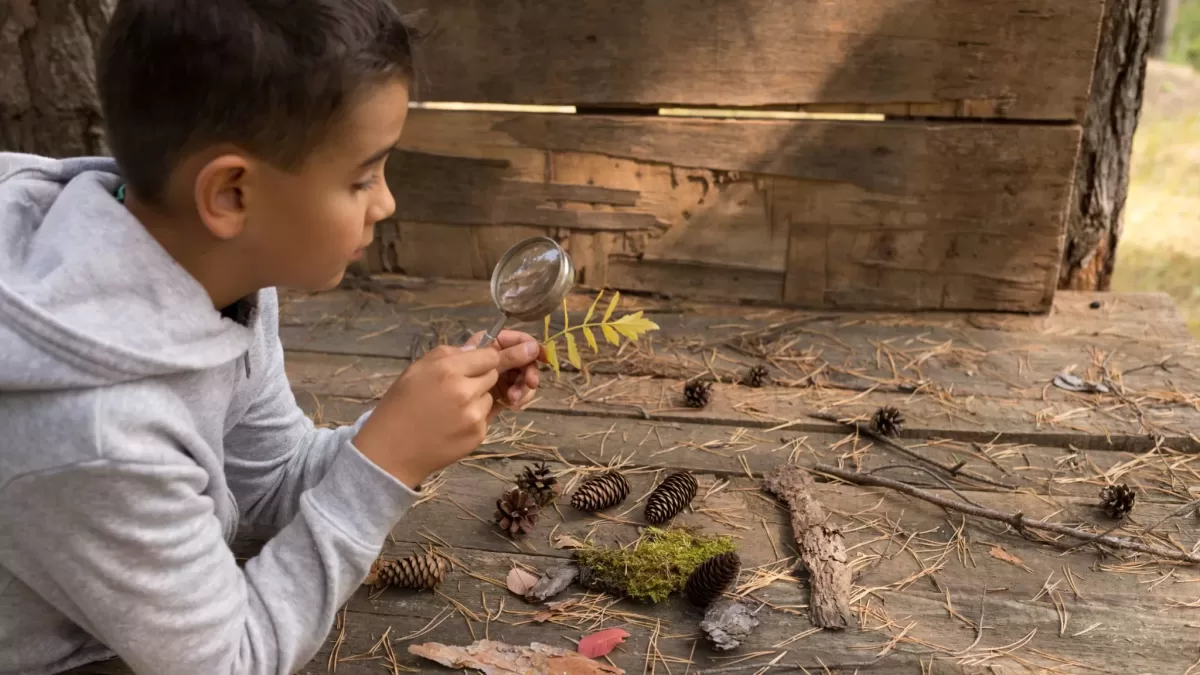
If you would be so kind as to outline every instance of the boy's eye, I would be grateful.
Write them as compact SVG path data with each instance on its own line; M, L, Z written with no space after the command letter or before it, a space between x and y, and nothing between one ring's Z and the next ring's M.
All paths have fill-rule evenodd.
M372 176L372 177L362 182L356 183L352 186L356 191L365 191L370 189L375 186L377 182L377 176Z

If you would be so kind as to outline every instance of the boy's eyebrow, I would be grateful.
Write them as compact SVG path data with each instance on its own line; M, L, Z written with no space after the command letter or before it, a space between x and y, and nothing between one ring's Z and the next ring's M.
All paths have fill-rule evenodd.
M365 168L378 162L396 149L399 141L397 142L373 154L365 160L359 165L359 168Z

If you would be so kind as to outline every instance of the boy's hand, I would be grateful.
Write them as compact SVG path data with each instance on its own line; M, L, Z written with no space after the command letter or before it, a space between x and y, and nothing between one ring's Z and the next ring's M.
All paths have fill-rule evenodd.
M508 330L502 330L489 347L499 350L507 350L531 342L539 347L535 360L519 368L500 371L497 383L492 389L494 404L489 416L489 422L506 407L519 408L531 399L540 382L540 375L536 361L546 361L545 348L532 336L523 332ZM477 346L482 339L484 332L478 332L467 341L466 345Z
M516 340L506 335L506 341L496 348L442 346L430 352L409 367L392 385L354 439L355 446L367 457L414 490L430 474L466 456L483 442L495 405L492 392L504 373L515 371L521 374L540 354L540 345L534 340Z

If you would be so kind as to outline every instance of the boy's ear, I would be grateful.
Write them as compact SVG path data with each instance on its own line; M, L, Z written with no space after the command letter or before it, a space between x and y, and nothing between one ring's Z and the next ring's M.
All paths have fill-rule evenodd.
M252 164L244 156L233 153L217 156L202 166L196 177L194 197L198 214L205 225L213 235L221 239L231 239L239 235L245 227L249 181Z

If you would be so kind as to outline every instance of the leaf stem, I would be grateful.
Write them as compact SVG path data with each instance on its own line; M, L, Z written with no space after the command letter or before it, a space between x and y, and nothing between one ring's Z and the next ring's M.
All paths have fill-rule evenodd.
M591 322L573 326L568 329L562 331L546 338L542 343L547 343L553 341L569 332L573 332L581 330L584 328L598 328L607 325L612 325L612 322Z

